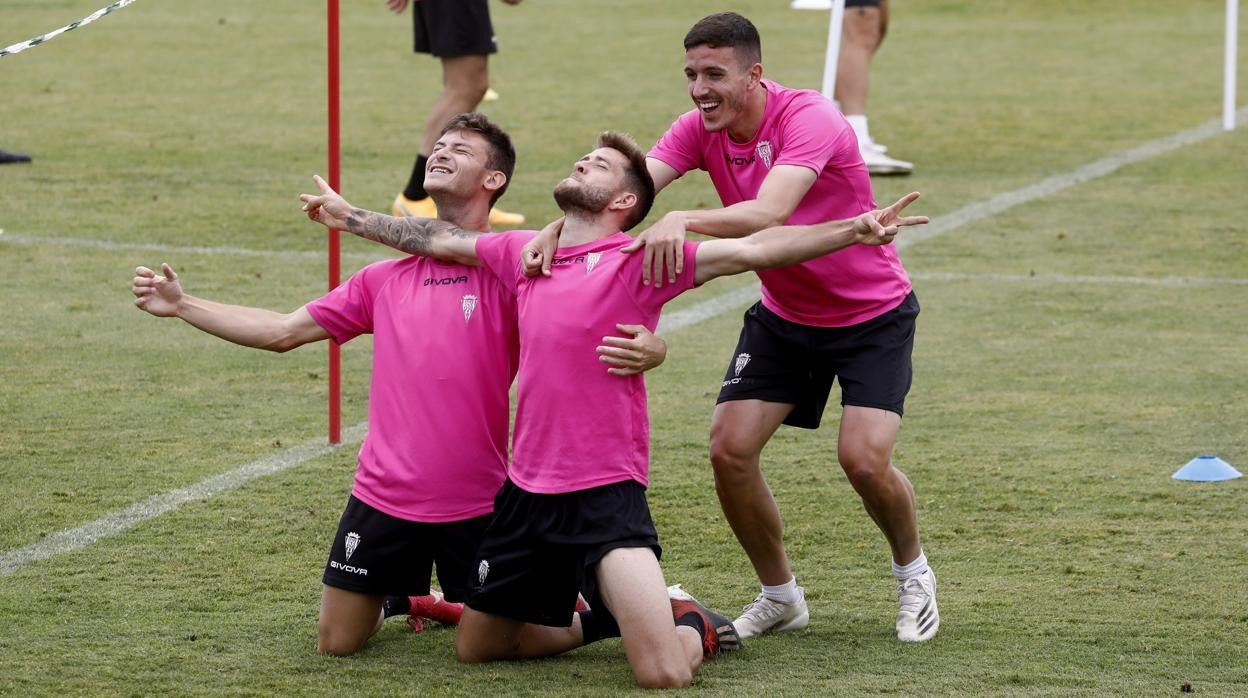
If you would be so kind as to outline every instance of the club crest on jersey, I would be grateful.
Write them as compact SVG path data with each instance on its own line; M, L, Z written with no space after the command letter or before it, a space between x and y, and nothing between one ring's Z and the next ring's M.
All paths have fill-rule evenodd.
M769 141L763 140L758 143L756 147L756 152L767 168L770 169L772 164L772 147Z
M599 252L594 252L586 254L586 274L591 273L603 254Z
M355 532L349 532L345 537L344 543L345 547L345 556L348 561L358 546L360 541L360 536Z
M484 584L489 572L490 566L487 560L483 560L479 563L478 570L478 585L484 585Z
M751 355L747 353L737 355L734 366L734 375L739 376L751 359Z
M466 322L469 321L477 305L478 297L469 293L461 298L461 306Z

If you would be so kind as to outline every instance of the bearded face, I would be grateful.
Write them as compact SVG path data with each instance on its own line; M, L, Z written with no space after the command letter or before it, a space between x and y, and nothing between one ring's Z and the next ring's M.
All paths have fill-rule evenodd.
M565 213L571 210L576 210L594 214L599 213L606 209L612 198L612 192L604 187L599 187L580 182L572 178L567 178L560 182L556 187L553 194L557 204Z

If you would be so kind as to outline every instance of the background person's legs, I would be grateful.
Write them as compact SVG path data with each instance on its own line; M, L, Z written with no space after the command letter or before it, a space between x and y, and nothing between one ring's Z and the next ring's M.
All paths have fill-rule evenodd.
M858 136L861 152L871 174L908 174L913 168L913 164L886 156L886 148L875 143L870 134L867 115L871 60L881 45L887 32L889 17L888 0L879 0L879 3L847 3L842 28L842 40L838 60L835 98Z
M445 124L453 117L462 113L474 111L488 89L488 55L467 55L441 59L443 70L443 89L426 119L420 149L408 183L403 192L404 197L412 201L419 201L429 197L423 186L427 160Z
M438 56L442 64L442 90L426 118L420 146L408 183L392 203L391 212L396 216L438 217L436 205L424 189L425 170L429 156L447 121L460 114L475 111L489 89L488 63L490 54L496 52L497 45L486 0L422 0L413 5L415 52ZM491 208L489 223L496 226L515 226L524 222L524 216Z

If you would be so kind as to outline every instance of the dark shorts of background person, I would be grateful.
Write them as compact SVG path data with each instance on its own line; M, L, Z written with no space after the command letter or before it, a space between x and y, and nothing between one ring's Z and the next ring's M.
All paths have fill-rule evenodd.
M476 568L467 605L477 611L547 626L568 627L572 621L578 593L583 593L597 617L608 609L599 594L593 568L610 550L649 547L658 558L661 554L657 533L649 510L644 486L631 480L564 494L534 494L506 481L495 499L495 518L478 552Z
M845 0L845 8L860 7L879 7L881 3L881 0Z
M904 401L912 382L912 353L916 320L919 310L917 298L912 291L899 306L873 319L848 327L816 327L791 322L770 311L759 302L746 311L738 343L716 403L752 399L795 405L783 424L796 427L813 429L818 427L834 380L840 380L843 406L871 407L904 414Z
M435 566L441 590L448 601L461 601L466 598L477 548L492 518L492 514L460 521L440 523L415 522L391 516L350 495L333 542L323 577L324 585L365 594L409 596L429 594L431 575Z
M415 51L443 58L471 55L485 55L497 52L497 46L490 18L487 0L420 0L413 3Z

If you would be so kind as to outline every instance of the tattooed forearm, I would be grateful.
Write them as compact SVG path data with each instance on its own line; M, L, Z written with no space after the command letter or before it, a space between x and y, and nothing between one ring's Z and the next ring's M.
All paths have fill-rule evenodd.
M435 236L442 234L458 237L476 237L476 233L467 232L448 222L439 220L408 217L400 218L384 215L354 207L347 219L347 227L350 232L366 239L371 240L410 254L426 256L437 256L433 243Z

